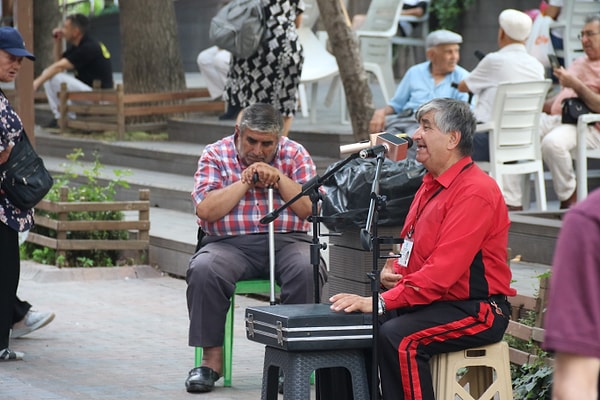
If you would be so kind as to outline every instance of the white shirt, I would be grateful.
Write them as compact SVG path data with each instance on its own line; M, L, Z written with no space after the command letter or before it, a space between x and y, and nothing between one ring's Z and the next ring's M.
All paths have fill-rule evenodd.
M502 82L518 82L540 80L545 79L545 70L543 65L534 57L528 54L523 44L510 44L495 52L490 53L485 56L465 80L465 82L471 92L478 97L475 105L474 112L478 121L483 122L488 122L491 118L494 102L498 84Z

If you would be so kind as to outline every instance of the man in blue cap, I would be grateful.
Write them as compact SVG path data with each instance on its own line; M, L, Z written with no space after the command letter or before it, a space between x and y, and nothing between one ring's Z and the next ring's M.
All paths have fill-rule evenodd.
M50 323L54 318L54 313L50 312L42 312L33 310L31 304L15 297L12 310L12 328L10 338L16 338L26 335ZM33 61L35 58L24 46L23 38L17 30L11 27L2 27L0 30L0 49L15 57L24 57ZM13 67L6 70L9 74L16 74L16 71ZM11 80L16 76L10 75ZM2 82L7 80L0 78Z

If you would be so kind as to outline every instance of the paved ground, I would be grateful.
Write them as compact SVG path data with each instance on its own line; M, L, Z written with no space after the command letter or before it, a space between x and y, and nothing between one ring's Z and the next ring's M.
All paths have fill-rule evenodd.
M245 338L243 315L246 307L268 303L260 300L237 296L236 303L233 372L233 387L224 389L219 381L216 390L209 394L187 394L184 383L188 371L193 365L193 350L187 346L187 317L185 299L186 284L183 280L164 275L148 266L81 270L60 269L24 261L18 295L41 310L53 310L57 318L48 326L23 338L12 340L11 348L27 353L24 361L0 364L0 400L53 400L120 399L171 400L197 398L219 400L260 399L264 346ZM513 263L515 285L520 292L532 294L536 289L536 275L546 270L547 266L532 266Z
M85 273L73 273L24 261L19 293L20 297L29 301L38 309L55 311L57 317L50 325L28 336L11 341L11 348L27 353L24 361L0 364L0 400L49 400L120 399L171 400L196 398L227 400L260 398L264 347L245 338L243 314L247 306L268 303L239 296L236 303L233 378L233 388L223 388L221 381L211 394L192 395L185 392L184 383L188 370L193 367L193 350L187 346L187 330L188 322L185 300L186 283L182 280L162 275L149 267L129 268L103 274L90 270Z

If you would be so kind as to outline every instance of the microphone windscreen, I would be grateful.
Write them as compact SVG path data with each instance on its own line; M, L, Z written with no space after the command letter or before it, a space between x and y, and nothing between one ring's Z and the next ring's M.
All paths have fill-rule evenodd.
M408 143L406 139L401 136L392 134L386 132L378 135L376 142L378 144L382 144L386 145L388 149L386 153L387 158L394 161L399 161L405 159L407 155Z

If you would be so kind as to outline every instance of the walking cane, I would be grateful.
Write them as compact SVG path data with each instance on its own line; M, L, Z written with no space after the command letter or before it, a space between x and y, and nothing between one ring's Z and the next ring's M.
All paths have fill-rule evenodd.
M270 305L276 305L275 296L275 253L274 230L274 218L269 224L268 230L269 252L269 267L270 289ZM273 192L273 187L271 184L268 188L268 204L269 212L272 212L274 209ZM259 177L256 171L253 176L253 181L255 185L258 181Z
M269 263L270 285L270 305L275 305L275 253L274 230L274 221L270 221L268 229L269 251ZM271 213L274 209L273 196L273 187L272 185L268 187L268 202L269 210Z

